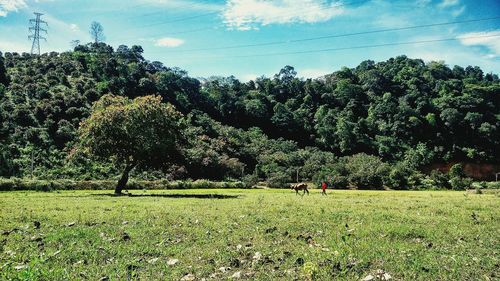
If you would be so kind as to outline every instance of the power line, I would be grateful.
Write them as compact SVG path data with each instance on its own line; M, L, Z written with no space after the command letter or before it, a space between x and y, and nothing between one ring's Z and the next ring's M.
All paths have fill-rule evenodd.
M264 46L285 44L319 40L352 36L372 34L395 31L399 31L431 27L442 26L457 24L477 22L493 20L500 19L500 15L495 17L483 18L477 19L457 21L437 23L428 24L411 26L395 28L375 30L350 33L338 34L306 38L298 39L267 42L251 44L247 44L228 46L219 47L199 48L183 50L174 50L168 51L173 53L182 52L191 52L206 51L219 50L236 49L243 48Z
M127 6L129 7L124 7L117 9L115 9L112 11L111 12L117 13L129 10L136 8L138 8L143 7L149 5L147 4L136 4L138 5ZM107 14L111 11L107 11L105 12L100 12L93 15L94 16L98 16Z
M146 3L142 4L140 4L128 6L119 7L115 7L111 10L102 11L102 9L96 9L76 10L72 11L64 12L64 15L69 16L67 15L80 14L78 15L84 14L88 14L92 13L92 17L95 17L103 15L107 15L111 14L122 13L129 10L138 8L150 5Z
M219 28L220 27L216 26L214 27L209 27L201 28L186 30L178 31L174 32L164 33L152 35L148 35L147 37L151 37L168 36L181 34L185 34L198 32L210 30L215 30ZM136 39L139 37L135 36L133 37L120 37L113 39L116 40L127 40Z
M138 29L161 25L178 22L191 20L194 19L212 15L220 13L220 11L214 11L212 12L207 13L191 16L178 18L171 20L159 22L141 26L136 27L130 29ZM320 10L323 10L337 8L343 6L351 5L359 3L365 3L371 1L369 0L362 0L358 1L354 1L336 4L337 5L332 5L324 7L321 7ZM281 16L285 15L296 14L307 14L307 9L304 10L302 7L301 9L297 9L297 10L290 13L281 14ZM316 9L317 7L310 7L309 11L313 9L312 8ZM329 1L325 1L321 6L326 3ZM316 10L315 11L312 12L316 12Z
M187 30L183 30L174 32L164 33L152 35L148 35L148 37L152 37L165 36L183 34L198 32L202 31L215 30L219 27L206 27L204 28L200 28ZM171 20L166 22L154 23L149 25L132 28L133 29L148 27L170 23L188 20L214 14L220 12L220 11L213 12L184 18L179 18ZM329 9L337 7L355 4L363 2L369 2L369 0L363 0L359 1L354 1L320 8L320 10ZM116 40L121 40L136 39L137 36L133 37L126 37L116 38ZM324 1L321 5L328 3L328 1ZM304 10L301 8L301 14L304 14Z
M174 35L191 33L212 30L216 30L220 27L209 27L178 31L174 32L164 33L152 35L148 35L147 37L152 37L167 36ZM320 8L320 10L329 9L341 6L350 5L360 3L365 3L370 1L362 0L360 1L354 1ZM276 42L257 44L257 46L262 45L262 46L269 45L281 44L285 43L289 43L289 41L284 42ZM135 39L138 37L136 36L132 37L120 37L114 39L116 40L124 40ZM256 44L251 44L249 45L243 45L237 48L251 47ZM401 8L403 7L407 8L409 7L413 7L413 5L409 6L396 6ZM179 50L179 52L186 52L192 50ZM328 3L328 1L324 1L322 5ZM183 19L184 18L180 18L172 22ZM200 15L196 17L204 16L205 15ZM303 9L301 14L304 14ZM233 48L232 46L227 49ZM160 23L155 23L158 24Z
M196 3L197 4L184 5L179 7L175 7L175 9L182 9L194 7L200 6L201 4L205 4L203 3L209 1L207 0L201 0ZM158 14L162 14L165 12L163 11L156 11L158 12L154 12L140 15L132 17L131 18L131 19L140 18L148 16L150 16Z
M134 28L130 28L133 29L138 29L145 28L149 27L162 25L166 24L171 23L186 21L194 19L211 15L217 14L220 12L218 11L214 11L212 12L206 13L192 16L186 17L177 18L172 20L155 23L141 26Z
M285 52L281 52L258 54L241 55L229 56L225 55L215 56L203 56L204 59L209 59L240 58L261 57L274 56L287 55L304 54L313 53L328 52L349 50L362 49L383 47L403 45L433 43L451 41L472 39L487 38L491 38L500 37L500 33L495 35L474 36L466 37L457 37L440 39L422 40L416 41L396 42L379 44L367 45L354 46L337 48L332 48L311 50L299 51Z
M36 53L40 56L40 39L42 39L46 41L45 37L40 36L40 32L45 32L47 35L47 30L42 28L41 29L41 24L46 24L44 25L48 26L47 22L41 20L42 13L35 12L34 15L35 13L36 18L29 21L31 25L29 28L29 31L31 35L28 36L28 38L33 40L31 51L32 55Z

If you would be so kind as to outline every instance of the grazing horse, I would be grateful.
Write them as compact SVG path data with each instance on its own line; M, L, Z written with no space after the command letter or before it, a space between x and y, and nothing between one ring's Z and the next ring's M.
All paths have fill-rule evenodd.
M303 190L303 192L302 197L306 192L309 195L308 187L307 184L303 183L300 183L296 184L291 184L291 189L296 191L296 195L299 195L299 191L302 190Z

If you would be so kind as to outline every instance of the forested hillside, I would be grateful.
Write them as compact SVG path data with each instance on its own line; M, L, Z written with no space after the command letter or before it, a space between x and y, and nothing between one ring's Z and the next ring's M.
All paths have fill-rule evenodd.
M316 178L324 174L339 174L338 181L342 184L343 169L363 159L363 165L382 167L388 162L399 168L417 169L431 163L458 161L497 163L500 158L500 80L496 74L486 74L478 67L449 67L441 62L425 63L421 60L401 56L382 62L364 61L354 69L344 68L322 78L305 80L297 77L293 67L286 66L274 76L243 83L232 77L212 77L202 81L189 77L185 71L144 59L141 46L113 48L102 43L79 46L72 52L46 54L39 57L27 54L7 53L0 56L0 177L29 177L31 173L38 178L70 178L79 179L108 178L116 175L120 168L108 163L96 162L77 149L77 130L81 121L88 117L93 103L107 93L133 98L148 95L159 95L183 114L188 125L184 133L187 141L182 157L162 171L136 170L134 176L145 178L204 178L208 179L249 178L277 179L284 182L295 179L297 169L301 178ZM338 158L361 153L355 157ZM337 163L348 163L340 168ZM393 178L397 177L397 172L392 171Z

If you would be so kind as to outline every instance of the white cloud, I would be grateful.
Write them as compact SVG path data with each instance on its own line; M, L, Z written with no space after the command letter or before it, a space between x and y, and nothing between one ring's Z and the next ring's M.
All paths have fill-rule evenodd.
M23 0L0 0L0 17L4 17L7 16L8 13L14 11L18 11L18 9L26 7L26 2Z
M79 25L74 24L70 24L70 30L75 32L80 30L78 26Z
M263 26L271 24L302 23L313 23L326 21L343 13L344 9L337 3L333 3L325 4L324 1L314 0L273 0L269 1L263 0L229 0L223 14L224 22L229 28L243 30L258 29L259 26Z
M475 32L463 34L459 37L461 44L468 46L481 46L485 47L496 56L500 56L500 29L495 31L485 32ZM491 37L495 35L497 37Z
M157 40L156 39L155 46L164 47L177 47L183 45L185 41L181 39L168 37L164 37L166 38L162 38Z
M458 0L443 0L443 2L439 4L439 7L443 8L448 7L454 6L458 5L460 1Z
M467 7L464 6L459 7L461 8L456 9L451 12L454 17L458 17L459 16L465 12L465 8Z

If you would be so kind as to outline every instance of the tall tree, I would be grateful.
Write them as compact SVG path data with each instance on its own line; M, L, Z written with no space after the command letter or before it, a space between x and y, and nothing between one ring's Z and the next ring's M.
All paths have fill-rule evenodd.
M103 26L99 23L94 21L91 24L89 32L96 45L101 42L105 40L104 31L104 30Z
M129 173L137 166L148 167L160 167L177 159L183 137L182 116L172 105L161 102L161 96L150 96L140 97L133 100L119 96L105 95L94 105L91 116L81 124L79 131L81 147L92 155L102 159L113 159L116 164L123 167L123 173L115 188L115 194L120 194L125 187L129 177Z

